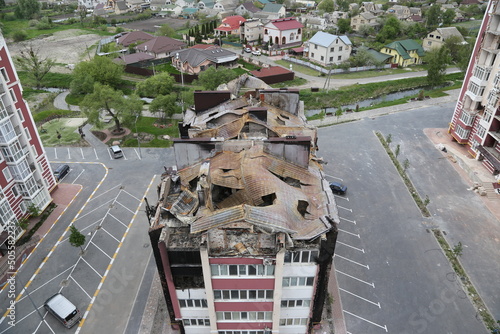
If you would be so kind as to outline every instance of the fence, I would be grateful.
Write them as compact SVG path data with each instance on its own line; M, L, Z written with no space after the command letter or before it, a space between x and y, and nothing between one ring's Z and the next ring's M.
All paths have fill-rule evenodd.
M382 66L373 66L375 65L368 66L356 67L350 68L346 70L337 68L338 69L326 69L318 65L313 64L309 62L298 59L291 57L285 55L282 59L290 62L311 68L321 73L326 74L330 73L333 74L339 74L353 72L366 71L376 69L385 69L392 68L392 64L386 64Z

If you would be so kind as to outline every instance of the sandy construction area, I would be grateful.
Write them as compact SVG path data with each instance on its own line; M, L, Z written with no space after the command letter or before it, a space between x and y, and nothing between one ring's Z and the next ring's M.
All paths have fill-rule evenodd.
M70 71L64 66L68 64L76 64L90 55L91 58L95 53L95 48L88 52L86 51L104 37L94 34L90 34L86 31L74 29L54 33L53 35L42 38L33 39L25 42L17 43L9 43L8 46L12 56L16 55L23 49L25 44L32 44L41 56L51 58L59 65L54 69L58 71Z

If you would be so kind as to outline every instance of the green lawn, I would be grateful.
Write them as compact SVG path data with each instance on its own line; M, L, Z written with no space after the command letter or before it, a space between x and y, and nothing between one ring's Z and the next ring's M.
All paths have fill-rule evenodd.
M153 125L155 124L160 125L157 121L158 119L154 117L142 117L137 123L137 130L141 135L141 147L169 147L173 144L171 140L167 140L162 138L165 134L173 138L178 138L179 136L177 124L178 120L169 120L163 127ZM126 137L123 138L122 146L127 147L138 147L137 138L134 138L132 133ZM145 134L149 134L151 140L145 140ZM135 132L135 126L131 126L132 131Z
M292 64L293 68L293 72L294 71L308 75L313 76L319 76L320 72L317 71L310 68L309 67L300 65L286 61L282 60L277 60L276 63L286 68L290 68L290 64Z
M32 39L42 35L50 35L56 32L71 29L77 29L81 30L80 35L90 34L88 33L97 34L103 36L108 36L113 35L113 33L99 29L83 28L80 23L66 24L55 24L53 28L43 30L39 30L33 27L29 27L29 20L15 20L11 21L3 20L2 23L3 25L2 29L3 33L6 37L10 37L13 32L18 31L24 30L27 35L27 40Z
M64 118L60 119L55 119L49 122L44 123L38 130L41 139L44 146L65 146L78 144L82 140L80 136L76 131L79 126L68 126L66 122L70 119ZM58 132L62 136L58 140Z

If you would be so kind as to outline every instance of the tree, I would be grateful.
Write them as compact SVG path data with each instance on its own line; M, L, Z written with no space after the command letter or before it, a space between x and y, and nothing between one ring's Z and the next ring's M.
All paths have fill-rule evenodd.
M463 73L465 73L469 64L471 57L473 46L473 45L469 43L470 44L462 45L458 52L458 57L456 62L457 66L461 71Z
M124 72L123 66L115 63L109 58L96 56L92 60L78 63L73 72L73 79L70 85L71 92L74 94L87 94L92 93L95 81L96 82L116 88L123 83L121 77Z
M337 8L339 11L348 12L349 10L349 1L347 0L337 0L336 2Z
M46 57L42 57L39 53L39 49L35 49L32 44L24 45L24 46L19 55L14 57L14 61L19 68L27 73L28 77L34 81L36 88L40 88L43 79L46 75L51 69L55 63L53 59Z
M442 14L442 18L443 24L448 25L450 25L454 20L456 15L455 10L449 8L443 13Z
M339 33L343 34L350 31L350 19L338 19L337 23L338 31Z
M428 68L427 81L430 86L437 86L443 83L447 65L451 61L451 57L449 55L449 51L444 45L443 47L429 51L426 54L425 59L428 64Z
M107 85L103 85L99 83L95 83L94 86L93 93L86 95L80 105L80 107L88 119L88 122L98 128L102 127L102 121L101 112L111 117L115 123L115 127L116 131L122 131L122 123L131 124L137 115L141 115L142 106L142 102L137 95L135 95L124 97L122 92L118 91Z
M377 35L377 41L383 43L388 40L393 40L397 38L401 33L401 21L394 16L393 15L389 15L383 24L382 28Z
M425 13L426 28L433 29L439 25L441 12L441 7L435 4L434 3Z
M234 79L238 76L235 72L228 68L223 67L217 69L214 67L209 67L208 69L202 72L198 76L198 83L202 85L206 90L215 90L220 84L229 82Z
M83 253L83 249L82 247L85 243L85 241L86 237L73 225L71 225L70 230L69 243L74 247L80 247L80 248Z
M174 37L176 33L176 31L168 24L164 24L160 26L156 32L157 37L158 36L161 36Z
M34 18L39 14L41 9L40 4L37 0L17 0L15 10L14 12L17 18L21 19L25 19L29 20Z
M136 84L136 91L139 96L144 97L156 97L159 95L167 95L172 91L175 81L173 76L166 72L162 72L154 76L150 77L145 80Z
M460 56L460 49L464 47L463 43L462 45L463 39L458 36L450 36L444 41L444 45L450 52L451 58L453 62L457 62Z
M358 32L365 37L367 37L373 34L374 34L375 31L373 27L369 25L365 24L360 26Z
M330 13L334 11L334 1L332 0L322 0L319 4L317 9L325 12Z
M163 120L167 118L171 118L173 114L180 112L181 108L175 103L178 101L177 94L171 93L167 95L158 95L151 103L149 109L152 113L156 113L160 114L160 118Z

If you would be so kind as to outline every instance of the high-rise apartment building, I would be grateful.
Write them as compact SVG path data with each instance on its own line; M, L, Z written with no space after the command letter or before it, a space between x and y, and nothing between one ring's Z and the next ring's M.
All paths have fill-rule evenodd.
M500 173L500 102L499 96L500 92L500 57L498 56L500 48L500 8L498 0L494 0L489 2L470 61L456 107L450 125L450 132L454 139L460 144L468 145L468 151L472 156L481 161L486 169L496 176Z
M22 218L28 214L28 209L31 205L36 206L42 212L52 201L49 191L55 187L56 183L35 125L28 105L23 99L22 88L4 38L0 34L0 171L0 253L7 238L6 225L12 223L16 226L15 233L17 238L21 235L22 230L17 223ZM12 234L12 229L8 232Z
M181 132L181 139L174 140L176 168L167 168L158 187L159 200L152 218L149 232L171 322L186 334L268 334L272 333L305 334L320 323L327 293L339 219L335 200L322 169L322 160L316 156L317 129L306 125L298 90L281 89L247 92L246 97L231 99L229 91L213 92L195 92L195 107L186 111Z

